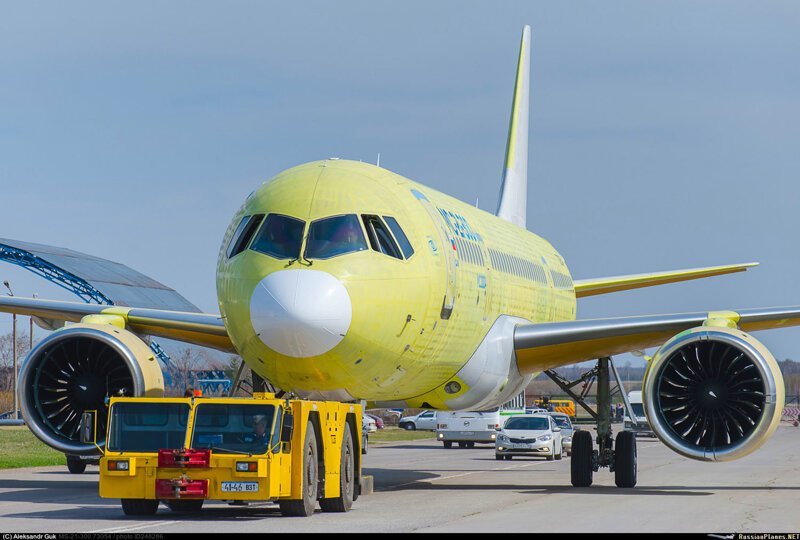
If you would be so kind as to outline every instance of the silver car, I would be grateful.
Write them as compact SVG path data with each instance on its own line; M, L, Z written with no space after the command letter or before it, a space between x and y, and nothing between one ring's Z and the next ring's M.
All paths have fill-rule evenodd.
M571 456L572 440L574 432L574 428L568 415L560 412L551 412L550 414L554 419L557 425L561 430L562 443L563 449L567 456Z
M548 460L558 460L562 458L563 449L562 445L561 430L557 425L553 417L546 413L528 415L517 415L509 417L498 434L495 444L495 455L498 460L504 459L509 460L514 456L544 456Z
M366 429L370 433L375 432L378 430L376 421L367 414L362 414L362 424Z

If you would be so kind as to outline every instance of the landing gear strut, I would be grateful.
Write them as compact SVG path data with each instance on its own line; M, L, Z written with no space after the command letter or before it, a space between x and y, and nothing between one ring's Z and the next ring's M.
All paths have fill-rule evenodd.
M610 375L612 370L617 380L617 389L625 398L624 389L610 357L598 359L596 367L591 370L574 382L567 381L552 370L544 372L581 406L590 413L596 424L596 450L590 432L585 430L577 430L573 436L571 463L571 484L576 487L587 487L592 484L594 472L606 467L615 474L615 482L618 487L631 488L635 486L637 481L637 455L635 434L630 431L621 431L613 438L610 413L612 392L610 382ZM585 398L595 378L597 382L597 397L596 412L587 404ZM584 387L578 396L571 388L582 382ZM630 406L624 398L630 415Z

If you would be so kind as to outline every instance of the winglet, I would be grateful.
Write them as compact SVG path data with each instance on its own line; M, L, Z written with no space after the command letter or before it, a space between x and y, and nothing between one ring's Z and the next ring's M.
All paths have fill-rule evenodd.
M530 26L526 25L523 30L520 48L513 101L510 121L501 189L501 195L497 213L498 217L524 228L526 227L527 193L528 136L529 122L530 44Z

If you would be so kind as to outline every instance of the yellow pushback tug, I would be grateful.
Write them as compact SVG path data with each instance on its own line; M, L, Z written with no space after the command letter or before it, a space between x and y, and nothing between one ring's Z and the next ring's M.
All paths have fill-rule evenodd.
M111 398L106 443L100 463L100 497L120 499L125 515L154 515L161 501L173 511L200 511L205 500L240 501L277 501L284 516L307 516L312 515L318 502L324 512L347 512L361 491L361 406L357 404L277 398L271 393L259 393L250 398ZM91 415L83 421L85 436L93 440Z

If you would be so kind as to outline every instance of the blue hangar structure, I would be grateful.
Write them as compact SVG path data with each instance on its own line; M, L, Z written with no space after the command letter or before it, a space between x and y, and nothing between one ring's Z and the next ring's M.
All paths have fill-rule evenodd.
M60 247L0 238L0 262L7 262L24 268L73 293L87 303L168 310L201 313L200 309L174 290L147 276L122 264L95 256ZM198 383L204 392L227 391L231 384L222 371L211 370L206 372L198 372ZM170 358L157 342L151 339L148 344L165 368L171 368ZM37 325L50 329L45 321L36 319ZM164 369L165 382L169 383L169 369Z

